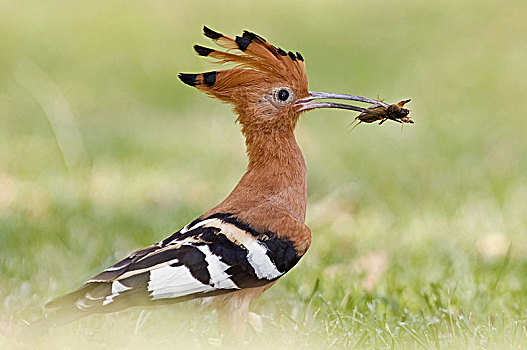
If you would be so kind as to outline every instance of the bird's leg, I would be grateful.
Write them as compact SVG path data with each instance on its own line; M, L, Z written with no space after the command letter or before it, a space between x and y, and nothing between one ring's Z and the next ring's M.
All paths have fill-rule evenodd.
M218 323L219 329L222 335L228 338L242 338L245 334L246 324L248 316L248 302L247 307L243 307L237 310L218 309Z
M265 286L253 288L242 289L238 291L215 297L214 304L218 311L218 319L220 331L226 336L231 337L243 337L245 334L246 324L248 320L255 330L259 331L258 326L254 327L253 321L258 325L257 317L250 316L249 311L249 307L251 300L256 299L263 291L274 283ZM260 328L261 326L261 318L260 320Z

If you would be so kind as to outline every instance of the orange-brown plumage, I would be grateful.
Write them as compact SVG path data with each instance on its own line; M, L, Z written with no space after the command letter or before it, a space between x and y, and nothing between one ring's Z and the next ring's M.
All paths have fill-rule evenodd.
M245 137L249 162L247 171L231 194L219 205L208 212L205 216L220 212L236 212L245 222L249 222L261 229L269 229L294 241L304 253L310 245L310 231L304 224L306 205L306 179L307 171L304 159L293 133L300 113L296 111L293 104L270 103L265 99L272 99L273 93L282 88L290 88L292 100L308 97L308 85L303 58L300 54L286 53L276 48L259 36L245 31L243 40L250 41L244 52L240 50L236 41L216 32L218 39L213 39L219 46L231 50L239 49L237 54L227 53L210 49L206 56L227 63L238 64L235 68L218 71L214 84L208 85L204 82L202 74L197 76L197 89L223 101L232 104ZM197 49L199 54L203 55L207 51ZM212 32L207 28L205 34Z
M293 133L301 112L317 108L339 108L361 111L365 108L338 103L313 101L321 99L340 99L387 105L383 102L358 96L315 92L309 92L304 60L299 53L287 52L270 44L263 38L247 31L233 39L204 27L204 34L226 51L220 51L197 45L193 47L199 55L209 57L222 64L232 64L232 68L198 74L179 74L180 80L214 98L232 105L245 140L248 159L247 170L231 193L219 204L175 233L154 245L138 250L86 282L80 289L51 301L48 306L60 308L54 316L39 323L61 324L95 313L114 312L130 306L160 304L212 297L216 307L220 308L220 319L235 323L246 320L250 300L256 298L287 272L292 269L309 248L311 241L311 230L305 225L306 205L306 163Z

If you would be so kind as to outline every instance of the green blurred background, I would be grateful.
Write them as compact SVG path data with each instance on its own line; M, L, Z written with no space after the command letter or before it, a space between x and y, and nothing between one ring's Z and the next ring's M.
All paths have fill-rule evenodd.
M0 345L15 346L11 336L26 321L44 315L43 304L51 298L78 287L87 278L133 250L162 239L222 200L236 184L246 167L243 140L229 108L180 83L177 73L211 71L211 63L193 54L192 44L211 45L201 34L203 24L233 37L248 28L284 49L300 51L305 58L311 90L358 94L394 102L409 97L415 125L361 125L350 134L347 126L357 114L324 109L303 115L296 133L309 167L307 223L313 231L313 246L300 264L261 298L252 309L263 316L265 337L252 334L257 344L301 347L452 348L519 346L527 342L527 119L527 1L512 1L138 1L5 1L0 2L0 302ZM187 313L177 307L166 310L140 311L91 318L66 327L37 347L111 346L118 349L139 346L205 347L217 345L216 314ZM176 332L190 335L184 342Z

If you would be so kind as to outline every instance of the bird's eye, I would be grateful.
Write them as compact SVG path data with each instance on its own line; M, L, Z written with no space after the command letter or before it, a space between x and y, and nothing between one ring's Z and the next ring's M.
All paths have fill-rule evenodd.
M289 97L289 92L287 90L283 89L282 89L278 91L277 95L278 99L282 101L286 101Z

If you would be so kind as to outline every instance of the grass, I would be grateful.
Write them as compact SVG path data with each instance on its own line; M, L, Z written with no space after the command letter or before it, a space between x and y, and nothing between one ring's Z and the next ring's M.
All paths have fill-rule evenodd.
M455 1L417 2L356 2L172 2L168 1L4 2L0 4L0 298L0 348L30 347L35 348L216 348L220 343L215 312L204 314L182 305L160 310L133 310L113 315L96 316L55 330L41 341L21 343L11 337L26 321L43 316L45 301L79 286L83 281L132 250L160 240L224 198L242 174L246 165L242 139L229 108L179 83L176 73L211 70L210 64L192 54L191 44L207 42L199 33L203 23L231 35L250 28L283 48L299 50L306 59L311 90L354 93L394 101L410 97L415 126L362 125L351 133L345 127L355 115L341 111L317 111L304 115L296 132L308 164L308 223L313 233L313 244L305 259L252 306L263 318L265 336L249 332L253 348L276 347L281 348L480 349L526 348L527 340L527 128L525 91L527 87L525 1Z

